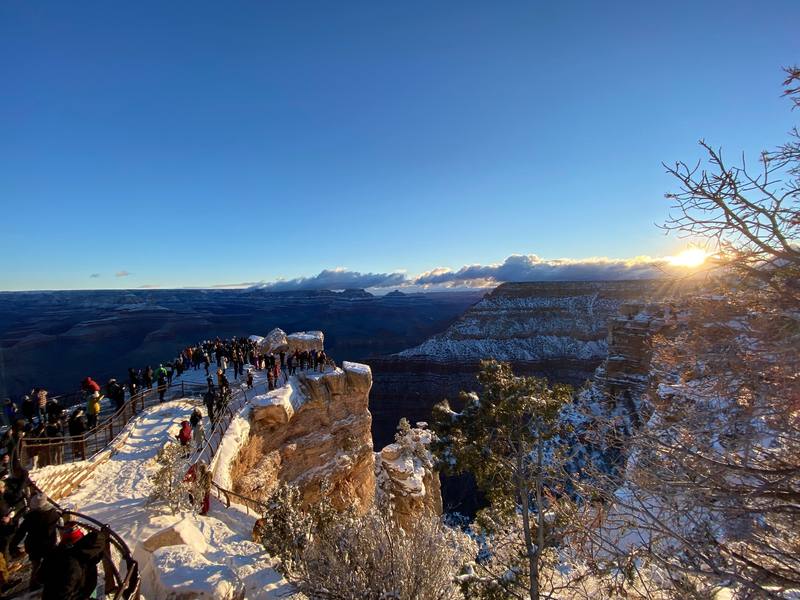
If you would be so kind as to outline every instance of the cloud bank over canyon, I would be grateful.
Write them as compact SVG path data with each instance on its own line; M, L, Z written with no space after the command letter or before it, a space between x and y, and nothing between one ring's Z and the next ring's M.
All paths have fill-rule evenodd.
M344 268L326 269L313 276L279 280L254 284L253 288L276 292L331 289L368 288L379 290L383 288L414 289L413 290L491 287L506 282L561 281L586 281L648 279L664 277L674 271L665 258L638 257L630 259L617 259L602 257L579 259L544 259L534 254L508 256L502 263L484 265L480 264L466 265L456 270L443 267L438 267L416 276L408 276L405 272L375 273L363 273Z

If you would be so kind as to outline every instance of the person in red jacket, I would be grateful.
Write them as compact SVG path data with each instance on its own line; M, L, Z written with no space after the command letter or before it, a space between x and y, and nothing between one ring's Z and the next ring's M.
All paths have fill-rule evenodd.
M200 461L190 467L184 479L185 482L196 482L198 492L203 495L202 501L200 507L199 514L203 516L207 515L210 507L210 495L212 479L212 474L204 462ZM193 496L191 501L194 502Z
M192 438L192 429L190 421L185 420L181 422L180 430L176 437L182 446L188 446Z
M87 376L81 383L81 387L82 391L90 393L96 392L100 392L100 387L91 377Z

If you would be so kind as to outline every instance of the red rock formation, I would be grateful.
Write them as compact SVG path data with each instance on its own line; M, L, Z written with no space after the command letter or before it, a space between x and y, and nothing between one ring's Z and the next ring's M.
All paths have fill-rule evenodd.
M375 489L373 448L371 434L371 416L368 409L369 391L372 384L371 372L367 366L345 362L342 368L321 373L301 373L291 385L255 399L251 417L250 439L241 452L233 468L235 492L264 501L281 481L299 486L306 505L321 501L323 486L327 485L326 495L336 508L351 506L363 511L371 504Z

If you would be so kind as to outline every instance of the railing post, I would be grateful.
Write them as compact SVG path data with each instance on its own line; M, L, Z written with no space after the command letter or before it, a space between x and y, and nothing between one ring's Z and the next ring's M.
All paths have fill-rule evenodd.
M181 380L181 396L184 397L185 397L185 393L184 382L185 381Z

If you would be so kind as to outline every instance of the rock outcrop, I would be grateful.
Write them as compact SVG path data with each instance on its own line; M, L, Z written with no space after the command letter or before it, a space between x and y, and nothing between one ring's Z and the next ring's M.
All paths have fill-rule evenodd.
M320 331L309 331L305 332L296 332L287 336L288 352L292 353L296 351L301 352L315 350L319 352L324 350L324 334Z
M624 463L625 450L619 441L633 434L648 418L647 410L643 410L642 398L652 384L652 361L654 336L666 332L684 317L672 302L666 300L652 303L631 302L620 307L619 314L609 319L608 356L598 368L587 386L580 391L577 402L572 407L578 411L575 423L578 440L586 452L605 457L609 471ZM587 420L589 415L600 415L601 421Z
M258 342L258 350L263 353L268 354L288 350L288 345L286 333L281 328L274 328Z
M375 491L374 457L371 432L371 417L368 407L372 376L370 369L366 365L344 362L341 368L320 372L306 371L291 378L288 385L253 399L250 436L232 467L234 491L258 500L266 500L280 482L299 486L304 504L309 505L321 501L324 492L335 508L355 507L363 511L371 505Z
M402 421L395 442L386 446L376 454L376 477L378 488L379 502L386 502L391 509L392 515L403 528L409 529L421 515L441 515L443 509L439 473L433 469L434 462L429 447L434 435L427 427L425 423L418 423L416 428L409 428L407 421Z
M650 368L652 349L652 337L677 317L669 303L629 303L620 307L619 314L610 319L608 329L608 355L595 374L594 383L602 385L609 396L614 397L638 395L645 389Z

